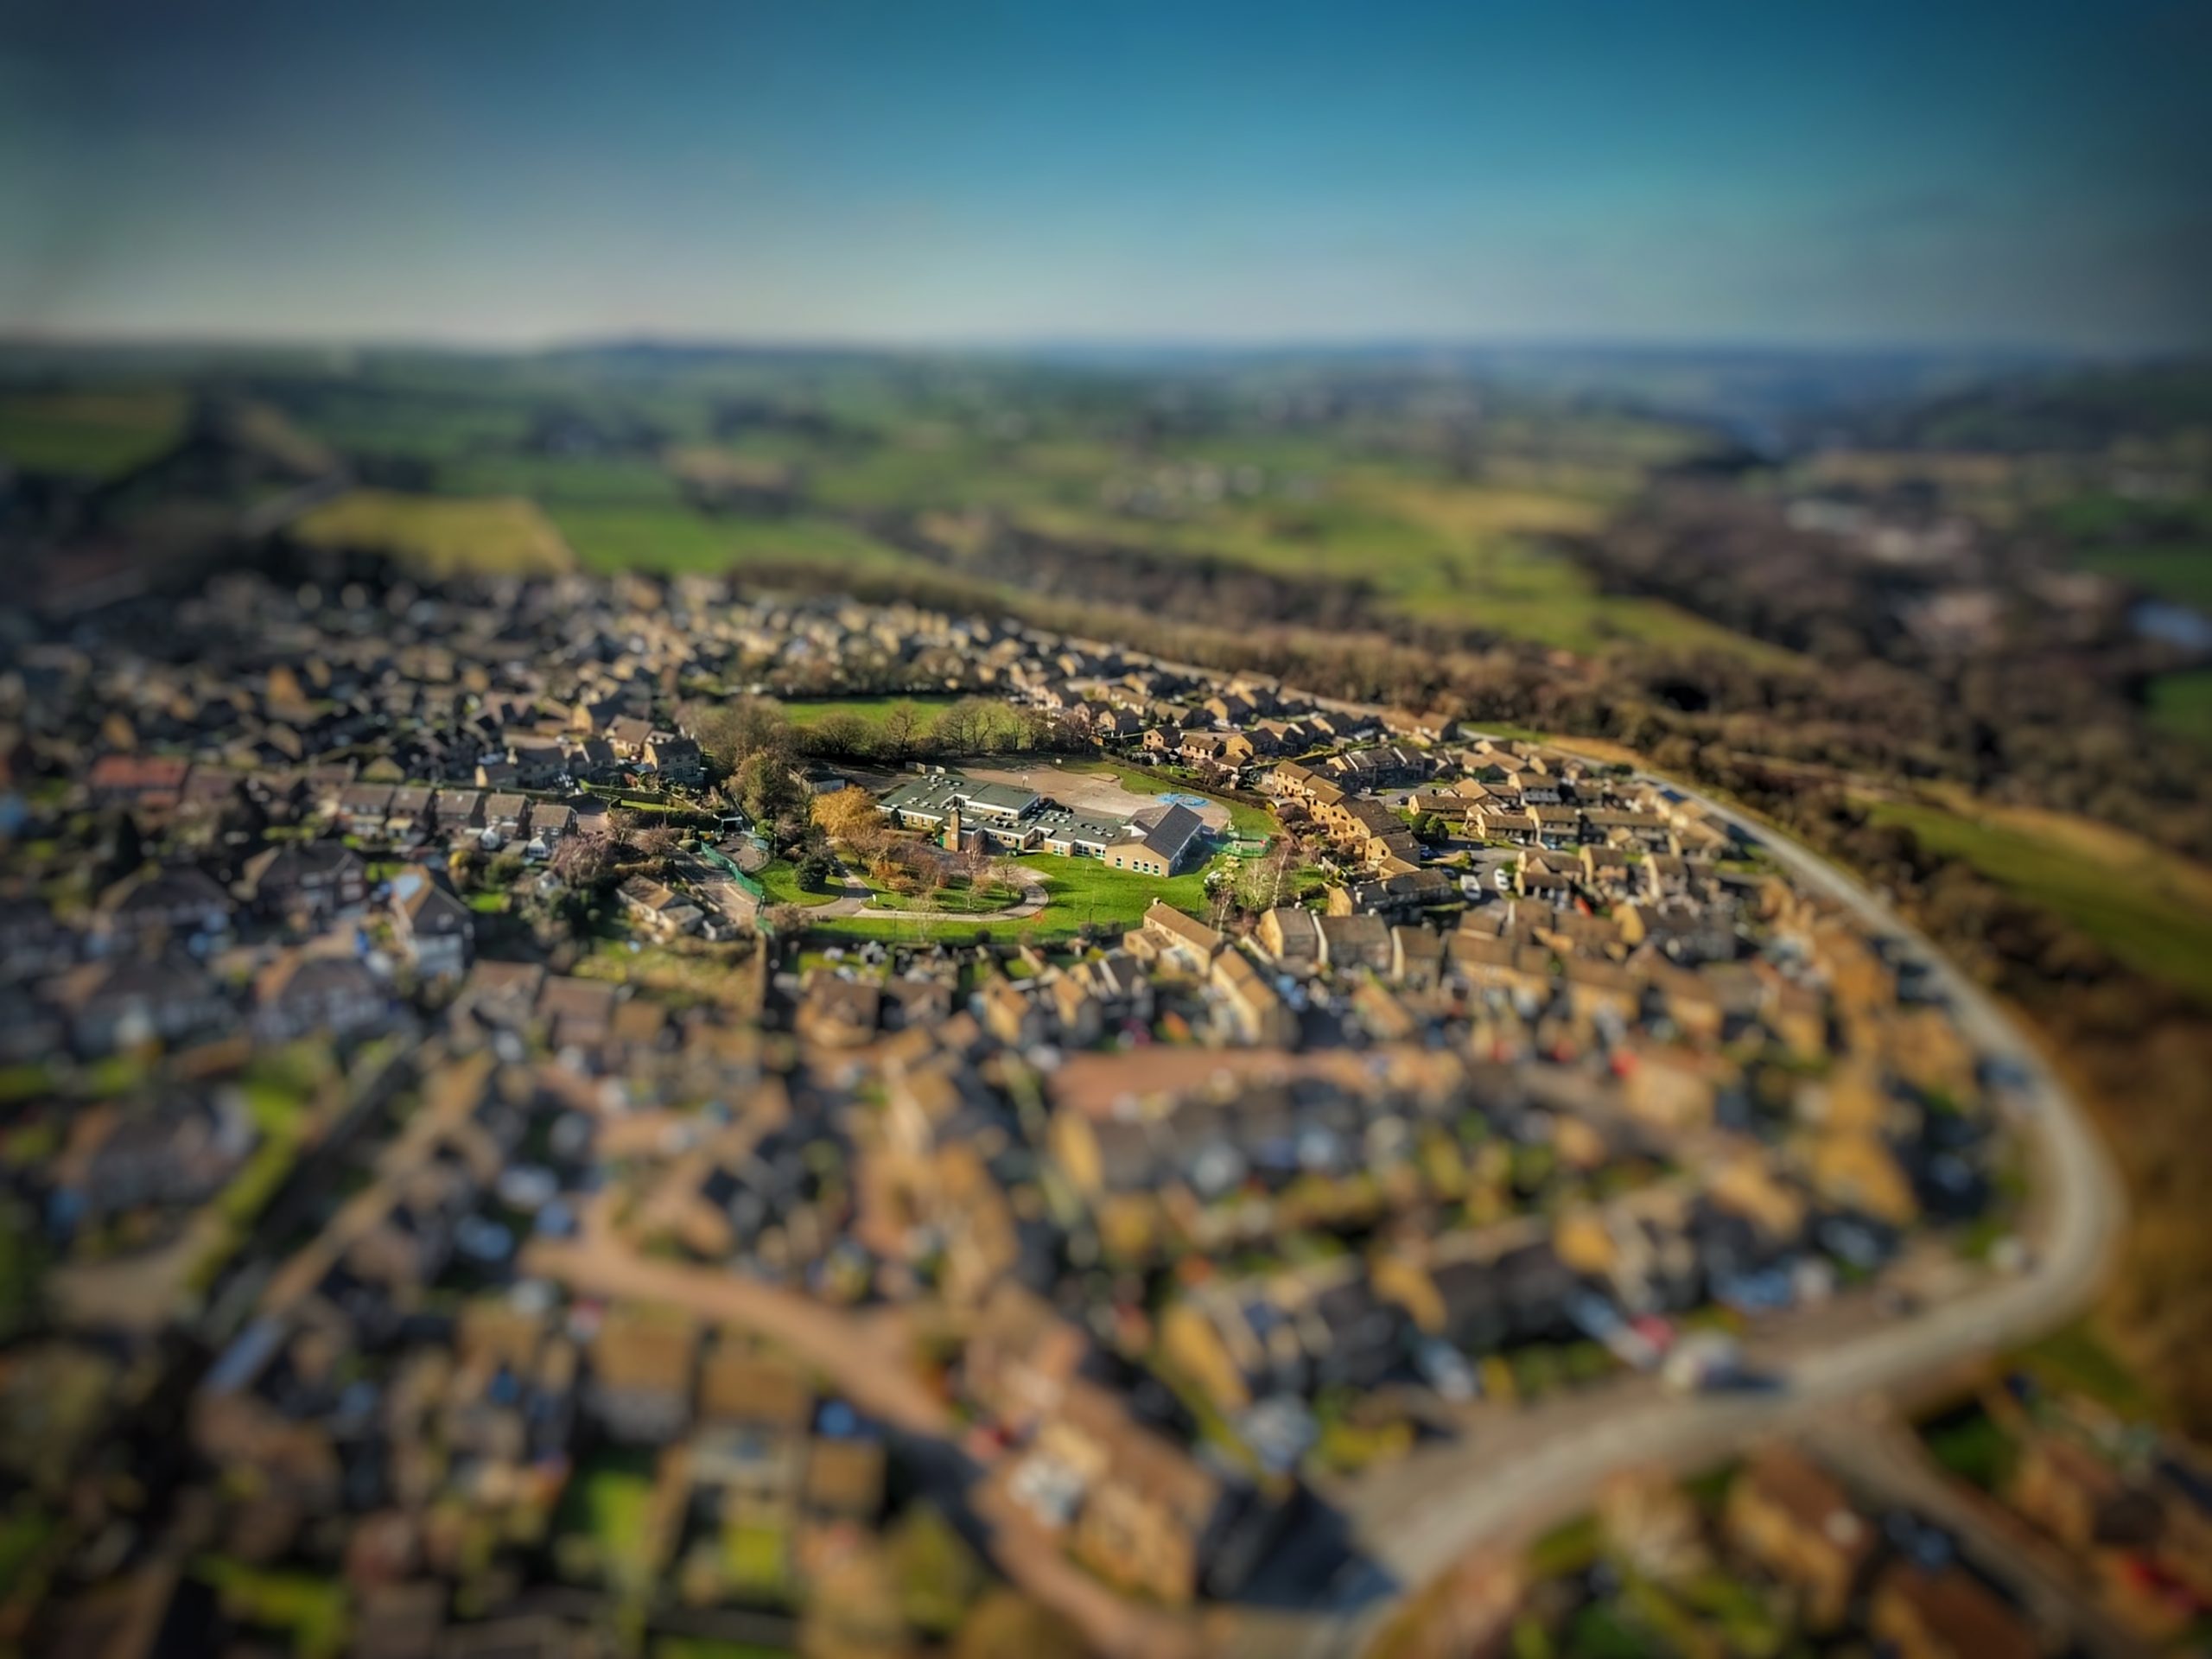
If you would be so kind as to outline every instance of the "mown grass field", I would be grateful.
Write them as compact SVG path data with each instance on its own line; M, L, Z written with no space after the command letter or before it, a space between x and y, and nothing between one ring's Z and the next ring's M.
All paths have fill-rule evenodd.
M902 705L912 705L926 724L957 698L948 697L889 696L794 700L785 703L785 711L792 724L804 728L835 717L849 715L860 719L873 728L881 726L891 709Z
M2206 873L2123 838L2118 842L2085 825L2083 836L2069 836L2060 825L2043 825L2030 818L1971 818L1932 804L1884 802L1872 809L1876 821L1903 824L1935 851L1961 860L2025 899L2042 905L2137 969L2212 1001L2212 899L2206 893Z
M181 389L159 387L149 389L0 394L0 458L27 472L52 473L95 479L111 478L148 461L175 444L182 435L189 402Z
M410 495L372 488L352 491L308 513L293 529L302 540L320 545L383 549L430 575L443 575L466 570L518 574L550 574L569 569L573 562L568 543L534 502L520 497L451 498Z
M1196 869L1162 881L1137 873L1114 869L1094 859L1032 855L1009 861L1031 872L1046 889L1050 902L1033 918L980 921L956 916L921 920L866 914L831 918L817 923L821 931L855 938L912 940L938 938L972 938L979 930L996 938L1065 937L1087 925L1125 929L1135 925L1156 897L1194 916L1206 914L1205 868Z

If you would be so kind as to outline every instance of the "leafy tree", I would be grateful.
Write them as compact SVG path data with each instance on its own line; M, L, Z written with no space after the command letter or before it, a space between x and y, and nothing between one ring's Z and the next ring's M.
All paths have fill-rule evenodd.
M804 803L804 791L791 775L788 758L781 753L761 749L746 759L738 771L738 795L742 808L757 823L772 823L788 811L797 811Z
M954 756L985 753L989 745L997 705L979 698L969 697L960 699L940 713L933 732L940 753Z
M1237 904L1247 912L1262 912L1274 906L1281 899L1293 896L1287 880L1288 848L1280 843L1263 857L1244 861L1236 867L1234 890Z
M562 839L555 847L549 863L555 874L571 887L581 888L593 887L606 876L612 861L613 849L606 837L587 835L571 835Z
M795 748L792 728L783 705L767 697L743 697L730 702L697 707L687 711L690 729L715 772L725 776L737 772L756 756L768 752L788 759Z
M835 760L854 760L865 758L875 752L876 734L864 717L847 710L829 714L804 728L799 738L807 752Z
M878 732L878 753L886 760L901 763L924 751L929 734L928 718L919 706L910 701L901 700L887 709Z
M796 874L802 886L810 888L819 888L826 885L838 868L837 861L826 844L818 842L804 850L794 866Z
M810 810L813 823L834 839L853 844L885 827L885 817L870 794L863 787L849 786L814 798Z

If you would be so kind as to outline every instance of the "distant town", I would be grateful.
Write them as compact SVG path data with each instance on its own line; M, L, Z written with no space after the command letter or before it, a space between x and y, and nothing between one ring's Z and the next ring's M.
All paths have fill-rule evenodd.
M1862 1395L1938 1384L2080 1297L2104 1250L2110 1210L2064 1093L1991 1007L1869 897L1758 823L1605 744L1345 702L994 618L741 592L719 578L400 578L328 589L226 573L147 632L82 615L16 641L0 679L0 1648L62 1655L891 1655L1626 1654L1655 1624L1685 1654L2124 1652L2200 1630L2212 1598L2212 1459L2059 1366L1978 1376L1934 1418L1865 1417Z

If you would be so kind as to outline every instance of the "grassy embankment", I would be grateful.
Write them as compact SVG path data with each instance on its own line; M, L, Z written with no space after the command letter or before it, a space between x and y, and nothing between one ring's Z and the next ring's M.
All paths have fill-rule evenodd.
M1934 851L1961 860L2018 896L2050 910L2138 970L2212 1000L2212 874L2124 833L2083 819L2021 810L1978 809L1973 817L1929 803L1882 802L1872 809L1876 821L1904 825Z

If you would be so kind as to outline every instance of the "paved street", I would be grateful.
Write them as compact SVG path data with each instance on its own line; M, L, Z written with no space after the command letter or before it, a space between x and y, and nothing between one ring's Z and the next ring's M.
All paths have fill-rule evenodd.
M1624 1465L1658 1465L1688 1472L1724 1458L1762 1433L1801 1431L1852 1402L2033 1338L2072 1317L2088 1300L2109 1261L2124 1214L2124 1197L2108 1154L2046 1062L1984 992L1872 894L1824 860L1742 814L1667 779L1649 779L1703 805L1761 845L1798 879L1835 897L1874 929L1909 940L1934 966L1934 976L1974 1044L2016 1068L2021 1083L2005 1103L2030 1148L2036 1202L2030 1268L1911 1316L1882 1322L1797 1360L1771 1391L1681 1397L1660 1393L1643 1379L1524 1413L1509 1438L1490 1433L1437 1446L1341 1486L1333 1495L1346 1510L1361 1560L1317 1596L1317 1606L1295 1618L1274 1610L1242 1615L1230 1625L1224 1650L1253 1656L1357 1654L1410 1594L1480 1545L1524 1540L1586 1507L1599 1482ZM1378 715L1376 707L1314 698L1322 708Z

